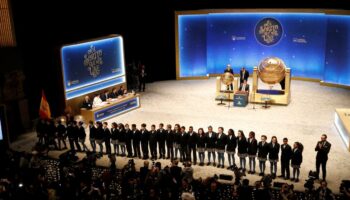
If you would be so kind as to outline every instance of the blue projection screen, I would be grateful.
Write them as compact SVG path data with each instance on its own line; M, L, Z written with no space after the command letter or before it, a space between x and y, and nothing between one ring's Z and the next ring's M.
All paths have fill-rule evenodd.
M317 79L332 83L343 85L350 85L350 61L348 57L350 45L350 17L341 15L330 15L320 12L316 13L299 13L267 12L257 13L222 13L192 14L178 14L177 32L178 36L178 62L179 78L205 76L209 74L219 74L223 72L227 64L231 64L235 73L238 73L241 67L245 66L250 72L266 57L275 56L284 60L285 64L292 69L292 76Z
M119 84L125 83L125 65L124 61L123 38L120 36L115 35L107 38L81 43L63 46L61 49L61 56L63 72L63 77L66 99L67 100Z

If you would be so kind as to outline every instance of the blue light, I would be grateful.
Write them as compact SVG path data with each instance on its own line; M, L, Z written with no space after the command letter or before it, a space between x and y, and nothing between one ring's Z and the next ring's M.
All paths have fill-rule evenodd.
M281 58L288 67L292 69L292 76L311 78L323 80L330 83L334 83L342 85L350 85L350 43L350 16L332 15L328 15L324 13L282 13L278 12L262 13L253 12L255 13L213 13L197 15L178 15L179 53L179 63L180 77L204 76L207 74L217 74L223 72L227 64L230 64L236 74L243 65L251 72L254 66L257 66L263 58L270 56L275 56ZM272 46L265 46L256 41L254 30L256 24L262 19L268 17L273 18L280 22L283 28L283 36L279 42Z

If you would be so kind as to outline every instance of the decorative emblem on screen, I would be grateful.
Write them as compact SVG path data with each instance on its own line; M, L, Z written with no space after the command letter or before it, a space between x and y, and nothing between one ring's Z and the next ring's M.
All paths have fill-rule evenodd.
M96 50L96 48L92 45L91 44L90 48L84 56L84 66L86 66L91 76L95 78L96 77L100 74L100 67L103 63L103 53L101 49L100 50Z
M281 25L280 22L273 18L265 18L260 21L257 24L255 28L255 36L256 38L261 44L269 46L273 45L279 42L282 37L283 30Z

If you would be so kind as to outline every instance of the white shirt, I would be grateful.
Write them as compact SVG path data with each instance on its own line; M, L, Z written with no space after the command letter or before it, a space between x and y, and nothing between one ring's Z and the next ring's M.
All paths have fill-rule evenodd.
M99 106L102 102L102 101L99 96L95 96L93 100L93 107Z
M241 91L245 91L246 85L247 84L242 84Z

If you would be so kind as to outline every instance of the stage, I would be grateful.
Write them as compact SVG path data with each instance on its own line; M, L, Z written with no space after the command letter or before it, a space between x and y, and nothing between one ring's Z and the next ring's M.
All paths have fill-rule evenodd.
M350 179L350 154L345 146L334 125L334 109L339 108L350 108L350 90L322 86L318 83L292 80L291 85L291 103L287 106L272 105L269 109L263 109L261 104L256 104L254 110L252 103L243 108L229 106L219 106L215 100L216 85L214 77L207 80L190 80L154 82L146 85L146 92L141 93L142 107L109 120L109 124L113 122L135 124L140 128L141 123L146 123L149 130L152 123L158 127L158 123L171 124L173 127L176 122L187 127L192 125L196 131L201 127L207 130L208 125L212 125L215 132L219 126L223 126L226 133L229 128L233 128L236 134L238 130L243 130L246 135L251 131L255 131L258 142L262 134L268 135L268 142L274 134L281 144L283 138L287 136L291 145L297 140L304 145L303 160L301 167L300 182L294 183L296 190L304 190L303 186L310 170L315 170L315 159L316 153L314 149L317 142L324 133L328 135L328 140L332 145L327 166L327 178L329 187L337 194L342 179ZM204 167L194 166L194 178L212 176L216 174L228 174L233 175L232 171L225 170L229 161L225 157L225 169L213 167ZM33 132L22 136L18 141L11 145L16 150L25 150L29 151L36 140L36 136ZM126 164L128 159L118 157L116 167L120 168ZM252 184L261 178L257 175L246 175ZM97 164L108 166L108 160L105 155ZM142 167L143 160L136 159L137 168ZM61 152L51 151L50 156L57 157ZM171 164L169 160L161 160L163 166ZM277 175L280 175L280 163L278 169ZM236 155L236 165L240 161ZM265 172L269 172L269 162ZM274 181L286 182L278 178ZM258 163L255 170L259 172ZM87 138L86 143L90 143ZM315 184L317 188L320 184ZM247 161L247 170L249 165Z

